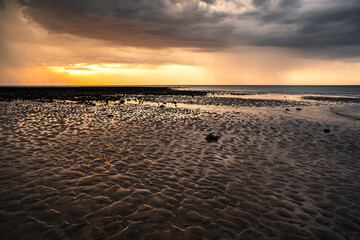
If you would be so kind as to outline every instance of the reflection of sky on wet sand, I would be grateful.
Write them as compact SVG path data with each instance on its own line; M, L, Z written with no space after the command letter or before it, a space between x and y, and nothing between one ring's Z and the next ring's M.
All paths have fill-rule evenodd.
M227 97L232 98L251 99L272 100L289 100L300 101L302 96L303 95L294 95L276 94L262 94L244 95L239 95L226 94L222 95L213 95L216 97Z
M222 94L215 94L214 97L238 98L244 99L248 99L271 100L278 100L299 101L314 101L310 99L302 99L302 97L309 97L307 96L316 97L323 97L327 95L307 94L308 95L300 94L302 95L293 94L248 94L244 95ZM355 96L333 95L331 95L331 98L340 98L344 97L349 98L358 98Z
M91 105L95 107L108 106L118 106L123 104L128 105L141 105L145 107L157 107L162 108L166 111L176 111L176 109L182 109L186 111L219 113L219 114L242 113L262 114L281 115L291 117L307 119L311 119L319 121L340 122L348 123L355 121L355 125L358 124L359 117L357 112L360 112L359 105L355 103L333 102L303 99L304 96L318 96L320 97L324 95L274 94L276 93L256 94L238 95L215 93L199 98L187 98L185 99L179 96L164 96L159 98L154 96L136 95L132 96L128 95L119 95L119 100L113 101L91 101L81 102L68 100L64 101L55 101L59 103ZM219 100L219 105L213 103ZM335 98L345 96L331 96ZM296 110L299 106L302 110ZM245 100L244 104L241 99ZM230 102L225 101L230 99ZM236 99L240 100L239 103Z

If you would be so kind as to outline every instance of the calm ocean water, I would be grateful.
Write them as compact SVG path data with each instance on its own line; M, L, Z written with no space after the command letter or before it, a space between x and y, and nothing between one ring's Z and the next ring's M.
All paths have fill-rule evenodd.
M308 94L321 95L328 95L360 97L360 85L325 86L324 85L318 86L308 86L286 85L224 85L200 85L196 86L193 85L189 86L168 86L179 89L196 90L224 91L244 92L263 93L269 93L292 94L303 94L310 95Z

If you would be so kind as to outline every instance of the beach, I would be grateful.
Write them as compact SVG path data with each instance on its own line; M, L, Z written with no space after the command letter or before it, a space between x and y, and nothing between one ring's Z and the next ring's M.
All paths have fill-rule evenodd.
M200 91L186 92L164 90L155 91L109 92L88 97L62 94L29 95L21 99L24 94L4 94L0 103L0 239L360 239L360 123L359 98L306 96L291 101L289 96L267 98L227 96L223 97ZM207 142L209 133L220 138Z

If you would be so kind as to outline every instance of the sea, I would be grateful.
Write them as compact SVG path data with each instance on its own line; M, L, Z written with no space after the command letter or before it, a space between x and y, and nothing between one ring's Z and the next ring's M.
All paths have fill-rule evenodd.
M165 86L168 87L186 90L194 90L215 91L243 93L258 94L268 94L266 93L275 94L314 95L336 96L351 97L360 97L360 85L191 85L175 86Z

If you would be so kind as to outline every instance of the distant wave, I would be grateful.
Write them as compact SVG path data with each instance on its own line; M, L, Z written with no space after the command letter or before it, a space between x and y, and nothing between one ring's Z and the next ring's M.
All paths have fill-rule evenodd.
M319 85L321 86L311 85L308 86L304 85L186 85L182 86L170 86L168 87L190 90L215 91L236 92L240 93L245 92L260 94L258 93L273 93L286 94L309 95L313 94L316 95L322 95L325 97L339 96L348 97L356 97L360 98L360 85L327 86Z

